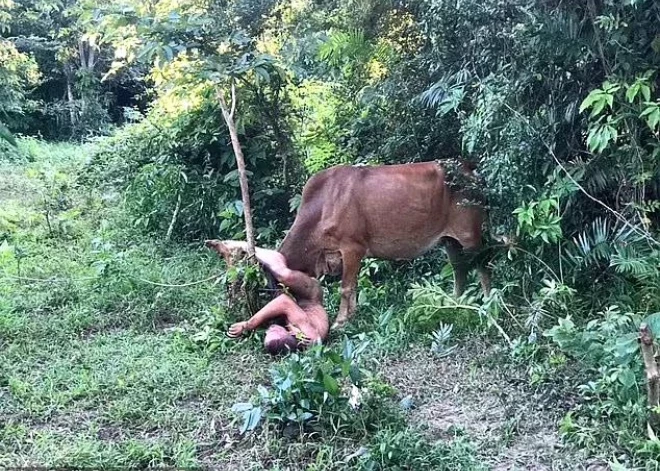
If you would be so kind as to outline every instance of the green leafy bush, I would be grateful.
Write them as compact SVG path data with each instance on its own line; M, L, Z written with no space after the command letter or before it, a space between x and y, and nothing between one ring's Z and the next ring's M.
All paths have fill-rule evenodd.
M638 345L639 327L641 322L647 322L655 332L660 332L660 314L653 314L643 319L639 316L623 312L616 306L611 306L581 328L568 317L560 319L558 325L545 332L562 353L578 361L587 382L576 387L582 402L563 419L560 429L564 435L581 446L594 450L602 450L603 446L615 445L629 452L635 459L652 458L653 438L644 437L646 429L645 424L648 414L644 384L643 363Z
M5 162L19 162L28 159L24 152L22 152L20 148L11 144L11 143L4 139L0 139L0 163Z
M211 89L206 88L185 96L163 96L142 121L124 128L111 138L100 141L97 150L87 166L86 182L104 187L108 191L125 190L125 203L136 227L185 239L210 237L241 238L243 229L242 217L243 211L235 160L229 141L229 135ZM251 197L256 217L255 223L260 240L271 240L280 233L284 222L291 218L288 202L291 196L283 183L276 145L262 124L248 115L242 122L240 131L251 184Z
M270 371L271 382L269 387L259 386L260 399L255 403L241 403L234 405L233 410L243 415L241 432L252 430L264 419L271 423L278 425L295 434L305 431L327 432L344 435L364 435L378 423L397 420L396 415L390 419L386 404L382 403L383 393L387 392L371 374L359 366L360 355L369 345L364 341L357 344L346 338L342 341L340 353L331 347L322 345L314 345L302 353L293 353Z

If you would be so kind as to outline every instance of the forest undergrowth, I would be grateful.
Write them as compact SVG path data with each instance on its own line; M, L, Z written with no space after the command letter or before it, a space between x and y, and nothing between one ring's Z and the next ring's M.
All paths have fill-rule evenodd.
M27 139L19 141L23 160L2 162L1 182L0 243L1 438L0 463L4 466L225 466L229 469L518 469L582 469L588 463L602 463L562 443L557 424L577 398L563 377L538 379L527 361L520 361L496 334L488 334L476 314L461 312L453 332L432 332L410 328L405 315L410 302L405 284L371 279L379 265L373 261L363 270L359 314L346 332L332 332L328 346L308 353L273 359L262 352L259 332L240 342L225 338L222 331L239 315L224 309L224 266L200 242L176 243L138 235L125 216L121 195L83 184L92 146L49 144ZM258 424L245 423L247 403L263 410ZM329 284L328 302L337 306L336 284ZM219 278L189 286L174 286L215 277ZM439 265L438 281L449 283ZM451 323L451 315L443 311L443 322Z
M660 468L660 375L654 375L656 348L646 334L660 336L660 4L655 0L588 0L584 2L517 0L329 0L321 3L308 0L0 0L0 466L32 465L221 467L239 469L572 469L656 470ZM294 219L308 178L333 165L376 165L436 161L445 167L447 188L486 211L481 258L493 271L493 291L484 297L473 274L463 297L452 296L452 270L441 247L412 261L364 260L358 281L357 314L345 330L332 332L325 347L274 359L263 354L260 333L232 342L224 334L229 324L248 315L236 304L229 308L224 288L237 279L257 280L253 266L230 270L202 244L205 238L247 239L247 214L252 212L256 245L276 248ZM339 304L337 279L324 279L325 303L332 318ZM461 161L477 171L473 180L458 172Z

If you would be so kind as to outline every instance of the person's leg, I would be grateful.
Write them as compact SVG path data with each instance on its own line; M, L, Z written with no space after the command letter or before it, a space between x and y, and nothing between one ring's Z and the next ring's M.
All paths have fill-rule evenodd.
M233 251L219 240L206 240L205 245L219 253L224 259L227 265L230 266L234 264L235 260L233 260L237 252L236 250Z
M287 267L286 260L284 256L275 250L271 250L255 247L255 256L259 262L267 268L279 282L288 286L285 281L290 277L291 270ZM243 241L225 240L227 241L211 240L207 240L206 245L221 254L227 260L230 255L238 251L247 251L247 243Z
M255 255L259 262L274 276L277 281L290 289L296 297L311 301L321 301L321 291L319 282L302 272L289 269L286 263L285 257L277 251L255 247ZM243 241L207 241L207 245L211 246L219 251L247 250L247 244Z
M273 272L278 272L287 269L286 260L284 256L275 250L264 249L259 247L255 247L255 258ZM243 241L229 240L222 241L216 240L207 240L206 245L214 249L223 255L226 253L232 253L238 251L247 252L247 242Z

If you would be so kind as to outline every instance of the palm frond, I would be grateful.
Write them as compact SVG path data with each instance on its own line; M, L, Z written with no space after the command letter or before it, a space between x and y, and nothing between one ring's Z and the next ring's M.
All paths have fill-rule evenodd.
M15 138L11 133L6 126L1 123L0 124L0 139L2 139L6 141L13 146L16 147L18 146L17 142Z

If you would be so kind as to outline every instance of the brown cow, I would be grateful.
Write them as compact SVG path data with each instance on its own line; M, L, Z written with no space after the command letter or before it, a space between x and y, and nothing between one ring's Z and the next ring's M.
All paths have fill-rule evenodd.
M324 274L341 274L341 304L334 327L342 327L355 312L357 279L362 258L366 256L393 260L410 259L420 255L442 242L454 269L455 295L461 295L466 285L468 267L462 250L473 252L481 247L483 210L475 206L460 205L461 195L450 190L446 182L446 171L436 161L397 165L367 166L337 166L318 173L309 180L303 190L302 199L296 219L278 250L286 259L290 269L302 271L316 278ZM478 267L483 290L488 293L490 289L490 275L481 263ZM468 177L473 175L470 168L463 164L462 173Z

